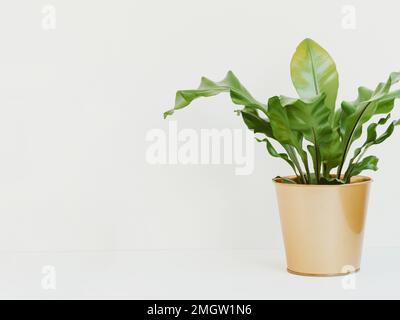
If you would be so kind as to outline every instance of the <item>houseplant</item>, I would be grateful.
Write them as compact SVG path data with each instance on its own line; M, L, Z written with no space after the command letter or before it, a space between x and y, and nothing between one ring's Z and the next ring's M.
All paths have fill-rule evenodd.
M353 101L343 101L337 109L336 102L339 81L335 63L327 51L311 39L305 39L298 46L291 60L290 68L292 81L299 97L273 96L265 104L256 100L230 70L222 81L215 82L203 77L198 89L177 91L174 108L164 113L165 118L171 115L177 110L189 106L192 101L200 97L209 97L228 91L234 104L242 106L240 110L235 110L243 119L247 127L255 133L259 142L265 143L268 153L272 156L283 160L293 169L294 175L274 178L277 193L288 266L288 270L294 273L306 275L339 275L359 270L368 194L371 179L360 175L364 170L377 170L378 157L371 155L365 156L371 147L383 142L392 135L395 127L400 122L390 120L396 99L400 97L400 90L392 90L392 86L400 81L400 72L391 73L386 82L379 83L375 89L359 87L357 98ZM353 146L362 138L362 142L352 151ZM281 151L277 151L273 143L280 146Z

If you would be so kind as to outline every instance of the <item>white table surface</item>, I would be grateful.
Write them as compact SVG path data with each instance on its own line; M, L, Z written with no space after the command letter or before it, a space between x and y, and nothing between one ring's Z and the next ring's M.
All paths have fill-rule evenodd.
M315 278L295 276L287 273L282 250L179 250L157 251L28 253L0 253L0 299L7 299L299 299L400 299L400 248L366 248L364 252L361 271L353 277ZM49 273L42 273L46 265L56 272L50 275L51 279L55 279L55 289L43 288L42 284L44 277L49 277Z

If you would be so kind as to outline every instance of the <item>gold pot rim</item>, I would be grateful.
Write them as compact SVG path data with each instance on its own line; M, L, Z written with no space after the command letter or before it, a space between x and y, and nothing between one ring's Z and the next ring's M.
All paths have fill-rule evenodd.
M358 175L351 178L351 182L348 184L327 185L317 184L296 184L286 183L286 184L281 181L276 181L280 178L276 179L273 179L273 183L277 185L283 185L286 187L308 188L318 187L319 188L327 188L331 187L342 188L356 186L356 185L369 184L374 181L373 180L373 179L367 176ZM298 177L292 175L290 176L285 176L281 178L291 179L292 180L297 178Z

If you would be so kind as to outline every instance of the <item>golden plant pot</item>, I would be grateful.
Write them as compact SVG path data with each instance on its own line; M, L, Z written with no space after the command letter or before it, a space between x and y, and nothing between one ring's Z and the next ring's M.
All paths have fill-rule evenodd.
M279 180L275 182L286 254L288 271L295 274L310 276L331 276L342 275L358 271L360 267L361 254L369 191L371 182L371 178L360 176L352 178L351 183L346 185L313 185L287 184Z

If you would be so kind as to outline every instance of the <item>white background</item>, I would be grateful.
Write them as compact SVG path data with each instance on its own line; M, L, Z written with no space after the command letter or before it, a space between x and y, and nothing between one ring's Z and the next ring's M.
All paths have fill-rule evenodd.
M0 9L0 252L67 252L217 249L281 249L282 244L278 214L271 177L291 173L283 162L267 156L263 144L255 145L255 170L251 176L235 176L233 165L151 165L146 162L146 133L153 128L168 129L168 120L162 120L162 113L173 105L176 89L196 88L202 75L215 80L222 79L227 70L232 70L257 99L263 101L276 94L294 95L289 72L290 59L298 43L305 37L311 37L328 50L336 62L340 77L339 101L355 99L359 85L371 87L386 79L390 72L400 70L400 44L397 38L399 4L395 1L314 1L160 0L108 0L53 0L45 1L1 0ZM365 242L366 248L400 246L398 195L400 134L396 132L389 142L374 148L381 160L379 173L374 174ZM195 102L192 107L177 113L170 119L178 121L178 128L243 128L242 120L233 113L234 107L226 94ZM42 9L46 4L56 7L56 30L44 30ZM343 5L353 5L356 10L356 29L343 29Z

